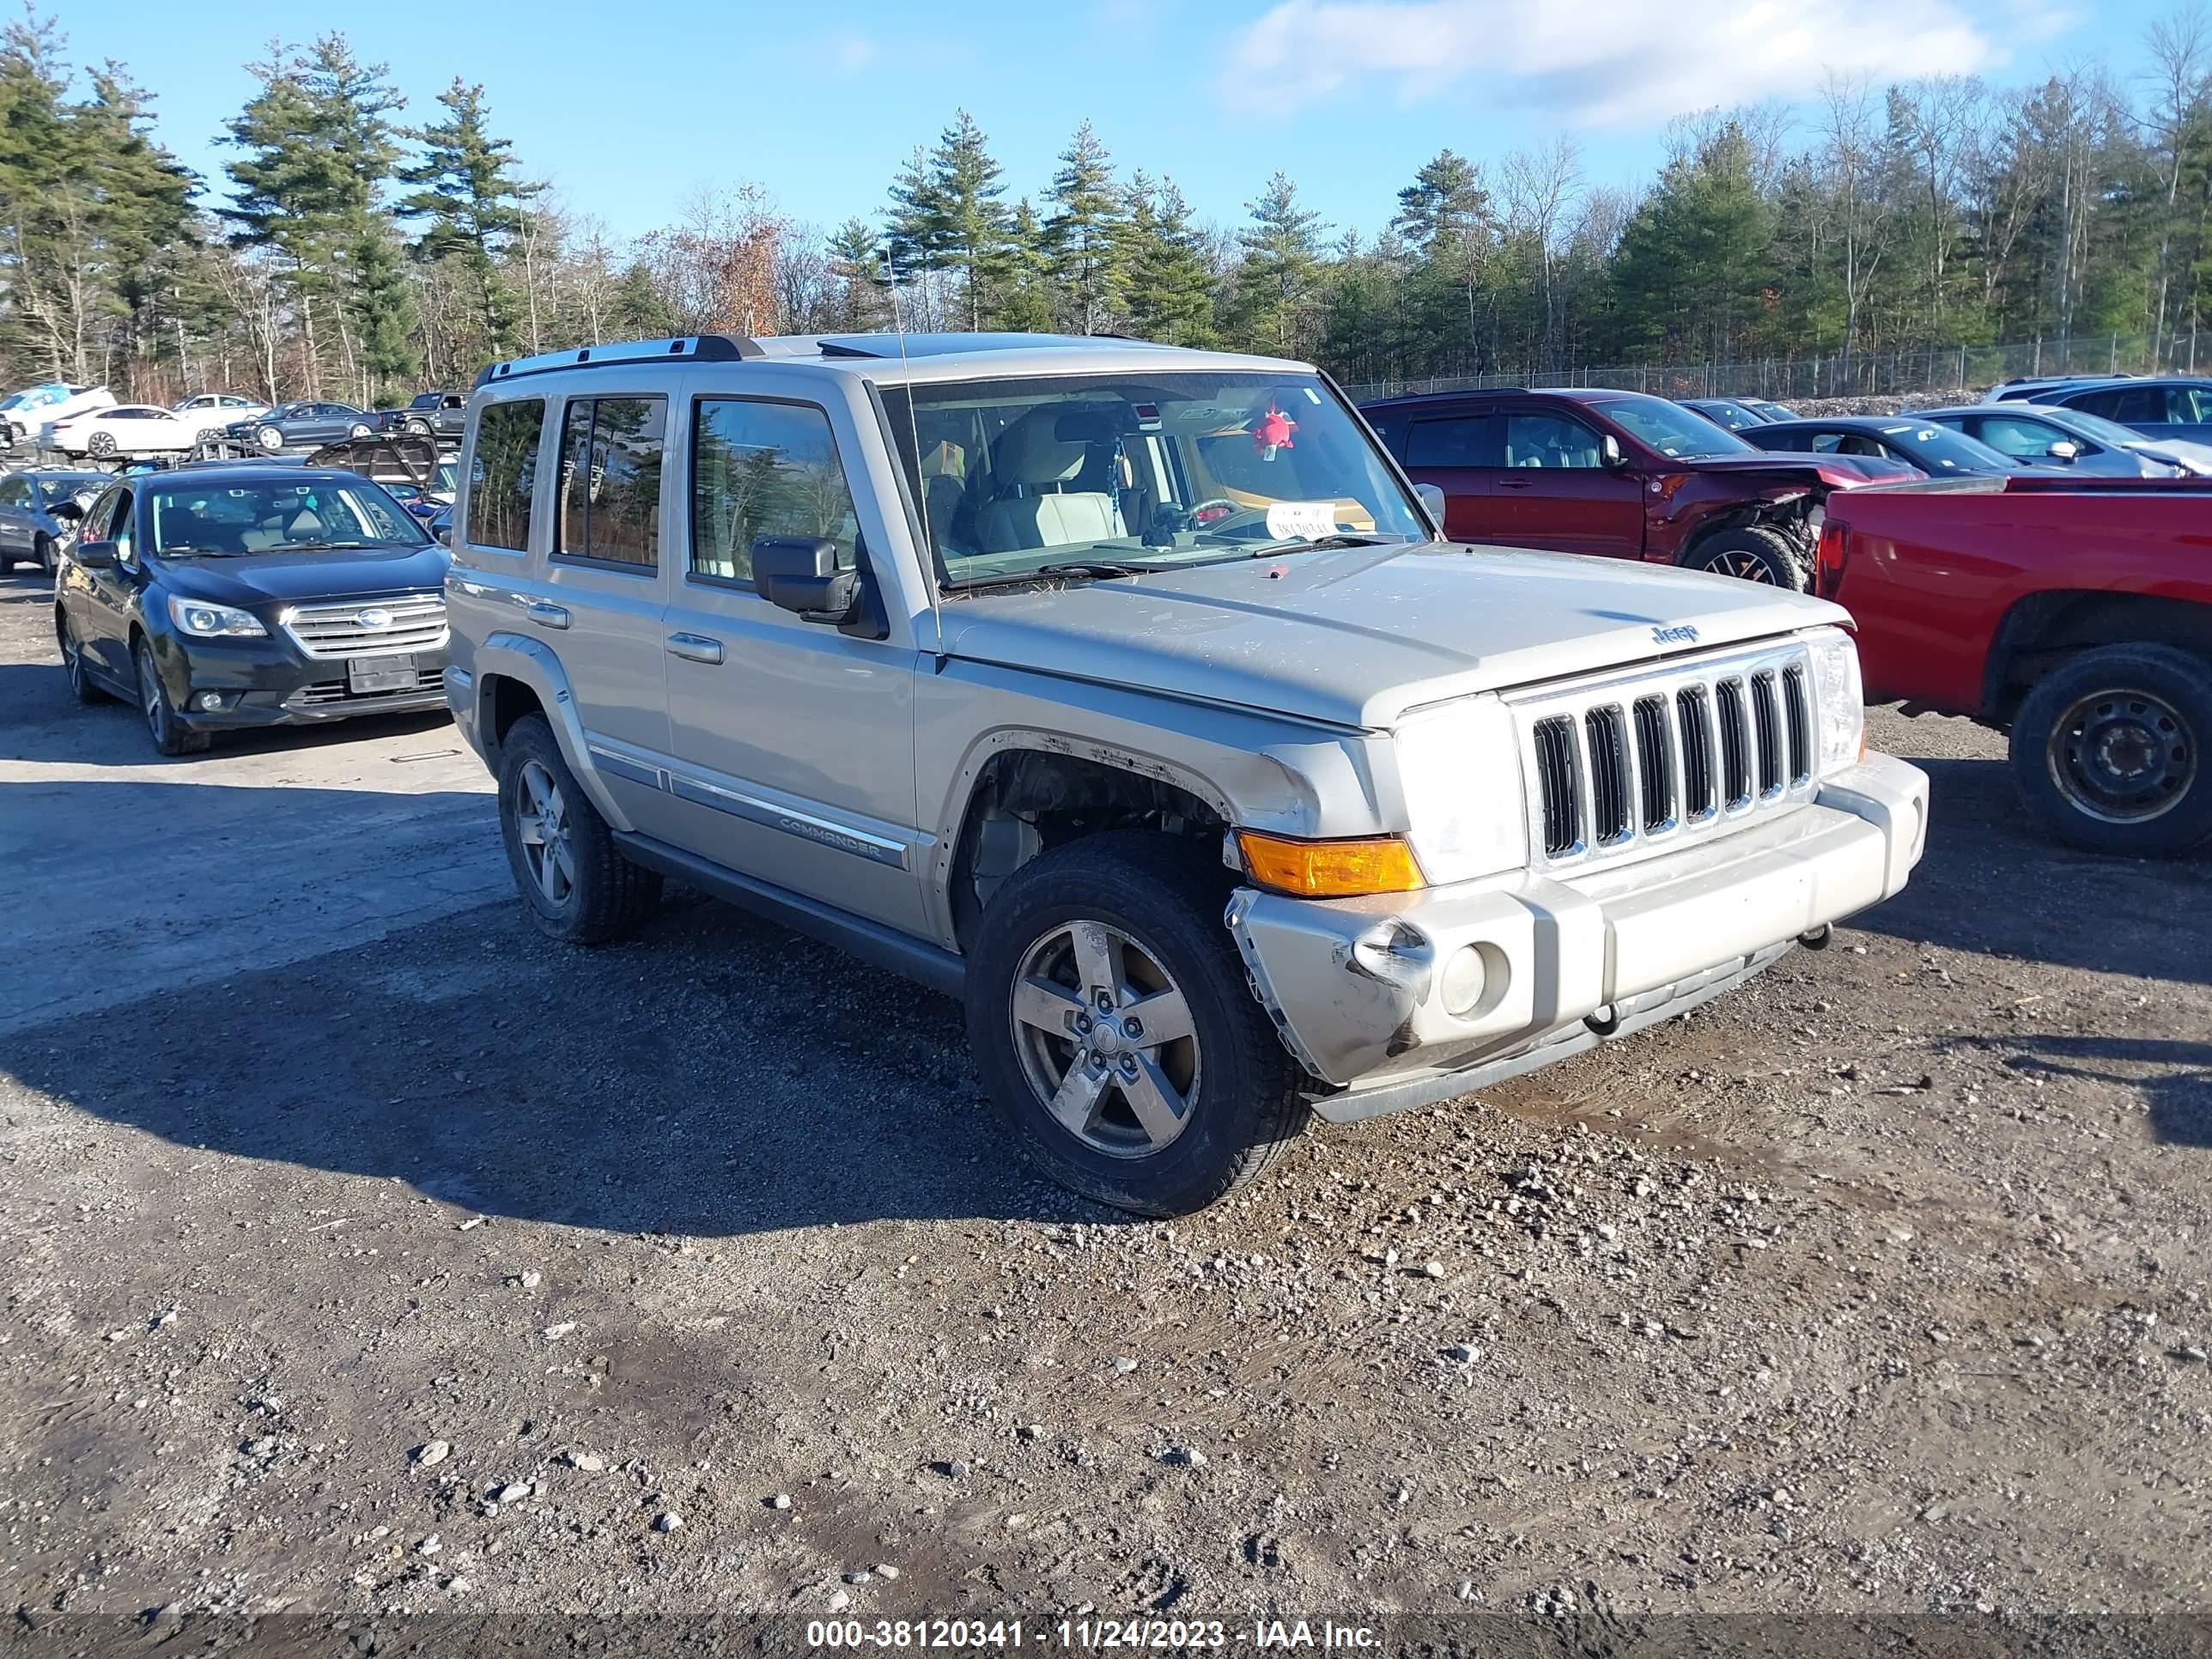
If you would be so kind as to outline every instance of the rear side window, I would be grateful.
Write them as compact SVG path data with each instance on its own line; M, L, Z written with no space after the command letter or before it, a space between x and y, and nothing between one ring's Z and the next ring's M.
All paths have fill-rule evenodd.
M761 536L825 538L836 544L840 568L853 568L858 531L853 501L826 414L811 405L736 399L707 399L700 401L694 434L690 568L695 574L728 580L750 580L751 543Z
M479 417L469 481L465 539L471 545L519 552L526 550L538 459L546 408L542 398L487 404Z
M1577 422L1547 413L1512 413L1506 416L1504 464L1510 467L1595 469L1603 464L1596 434Z
M2109 390L2072 400L2074 405L2128 426L2164 423L2167 419L2166 398L2163 387L2139 386Z
M1415 468L1443 467L1494 467L1503 464L1496 420L1480 415L1415 421L1406 441L1406 465Z
M657 568L659 503L666 420L666 399L657 396L573 399L567 407L562 437L559 511L554 552L562 556L649 569Z

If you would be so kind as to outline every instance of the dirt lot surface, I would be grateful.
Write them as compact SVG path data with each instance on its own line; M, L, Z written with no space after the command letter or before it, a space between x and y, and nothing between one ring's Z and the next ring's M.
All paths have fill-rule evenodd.
M1877 714L1876 739L1935 775L1933 850L1905 896L1692 1018L1473 1100L1305 1139L1255 1192L1177 1226L1128 1222L1031 1178L980 1109L955 1006L705 901L673 899L642 940L592 953L543 942L506 894L483 781L440 724L262 738L180 763L155 760L131 711L70 707L33 583L0 581L0 842L9 885L0 1050L0 1524L9 1607L31 1623L62 1610L760 1609L857 1614L1169 1610L1189 1618L1377 1610L1954 1611L2202 1607L2211 1569L2212 867L2094 861L2024 832L1992 737L1960 722Z

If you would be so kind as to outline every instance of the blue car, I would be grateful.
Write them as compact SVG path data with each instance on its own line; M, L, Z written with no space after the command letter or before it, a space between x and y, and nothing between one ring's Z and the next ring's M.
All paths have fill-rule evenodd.
M1966 435L1911 414L1804 419L1749 428L1739 434L1747 441L1765 450L1886 459L1910 465L1931 477L2001 475L2027 470L2023 465Z
M2043 405L2079 410L2119 424L2149 438L2212 444L2212 379L2192 377L2109 377L2099 380L2071 380L2059 383L2016 382L1999 388L1990 395L1997 402L2030 401Z

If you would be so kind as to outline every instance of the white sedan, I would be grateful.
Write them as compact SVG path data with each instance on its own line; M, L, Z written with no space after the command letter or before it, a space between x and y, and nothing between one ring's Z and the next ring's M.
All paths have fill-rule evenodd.
M187 398L174 406L173 413L198 431L206 431L270 412L270 405L238 394L219 393L201 393Z
M47 430L51 447L67 454L100 459L146 454L179 453L191 450L199 437L200 427L167 410L150 405L118 405L53 423Z

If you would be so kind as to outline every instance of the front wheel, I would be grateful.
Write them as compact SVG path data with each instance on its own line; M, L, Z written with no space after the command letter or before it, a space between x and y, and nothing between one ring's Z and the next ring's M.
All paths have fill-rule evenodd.
M2212 740L2212 661L2173 647L2151 643L2099 647L2068 659L2036 682L2016 712L2009 738L2010 762L2024 801L2051 833L2070 845L2094 852L2135 857L2171 856L2212 842L2212 777L2206 776L2206 744Z
M117 440L111 433L95 432L88 437L86 452L92 457L104 459L114 458L118 450Z
M966 1016L972 1051L994 1107L1054 1181L1081 1194L1136 1213L1170 1217L1201 1209L1254 1177L1304 1128L1309 1113L1297 1086L1300 1074L1249 990L1244 969L1223 921L1228 883L1199 848L1149 832L1115 830L1041 854L1006 880L981 919L968 978Z
M545 720L533 714L517 721L501 743L500 812L502 837L514 880L541 932L567 943L596 945L624 936L641 926L660 901L662 878L624 858L606 824L573 775Z
M58 573L58 557L54 539L46 532L40 532L34 540L34 555L40 568L51 576Z
M206 751L212 743L210 734L188 730L179 722L161 678L149 644L143 636L135 643L133 655L142 708L155 748L163 756L173 757Z
M1718 532L1697 543L1681 562L1687 568L1803 592L1809 585L1809 563L1800 544L1782 530L1768 526L1749 524Z

